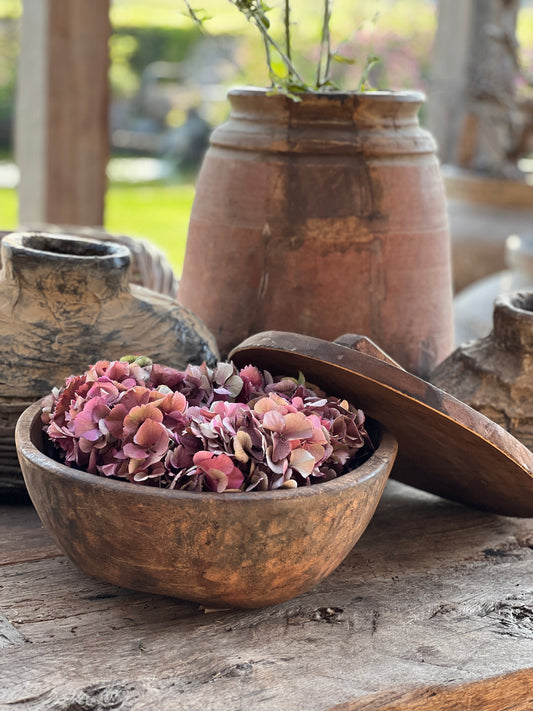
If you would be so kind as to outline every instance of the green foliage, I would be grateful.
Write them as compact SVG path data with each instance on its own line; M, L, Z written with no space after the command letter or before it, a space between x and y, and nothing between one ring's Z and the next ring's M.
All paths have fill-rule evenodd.
M133 186L111 185L106 193L105 228L110 231L147 238L162 249L176 272L181 274L184 258L188 225L195 188L189 184L185 185L165 185Z
M518 40L521 46L522 47L530 52L533 50L533 6L529 6L521 8L518 18L517 29L517 34Z
M112 25L118 27L161 27L172 28L183 27L186 23L180 4L175 0L141 0L113 0L111 5L110 14Z
M0 229L5 230L10 230L16 227L17 223L17 215L18 205L16 191L11 189L0 188Z
M105 228L109 231L147 238L164 251L170 263L178 274L182 271L189 218L195 189L191 184L176 185L124 186L112 184L107 192L106 201ZM0 229L7 230L15 228L18 222L17 213L18 208L16 191L11 189L0 189Z
M325 0L312 4L305 0L272 0L268 5L261 0L195 0L211 19L200 22L204 31L213 34L220 32L242 33L247 37L241 48L241 64L246 67L245 83L264 85L270 80L275 89L291 94L304 90L327 91L337 88L345 90L368 90L372 88L423 88L423 79L420 72L419 49L427 53L422 58L425 75L436 25L436 6L428 0L343 0ZM394 58L389 63L387 43L389 39L395 46ZM405 57L400 57L396 47L402 42ZM394 65L399 57L401 68L399 72ZM248 29L242 29L242 21L248 20ZM198 15L199 9L195 5L192 15ZM190 7L190 0L178 0ZM265 48L267 56L266 67L264 60Z
M0 144L5 145L9 136L15 97L16 71L18 51L18 27L16 17L16 3L8 3L2 6L0 3L0 12L6 13L3 20L0 24Z
M192 46L201 36L200 30L194 26L183 28L161 27L145 27L115 27L113 32L115 37L123 40L128 38L128 54L132 69L136 72L141 72L144 67L151 62L161 59L170 62L181 62L186 58Z
M145 25L137 27L125 26L114 27L110 45L111 68L110 73L111 82L114 92L120 96L132 96L139 87L140 75L145 67L153 62L161 60L178 63L185 59L193 46L201 36L200 30L195 25L183 28L175 27L158 27Z
M21 0L0 0L0 18L8 18L15 19L19 18L22 12L22 4Z
M138 50L138 42L136 38L130 34L113 33L109 43L110 59L110 67L109 76L113 94L120 97L126 97L134 95L139 87L139 74L133 70L132 63L132 58Z

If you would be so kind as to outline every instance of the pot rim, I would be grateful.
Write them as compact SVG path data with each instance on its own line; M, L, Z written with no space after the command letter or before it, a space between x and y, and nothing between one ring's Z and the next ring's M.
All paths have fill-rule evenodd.
M82 263L89 262L93 263L106 262L118 263L128 266L131 260L131 252L125 245L112 241L104 242L88 237L82 237L77 235L52 233L44 230L15 230L7 233L2 233L2 247L13 256L19 255L23 258L30 255L42 260L53 261L67 257L71 260Z
M224 506L237 505L243 502L254 502L272 500L296 501L300 498L352 488L382 474L383 464L391 460L393 464L399 447L394 436L378 422L381 434L381 440L375 451L367 461L354 469L332 480L294 489L276 490L257 492L194 492L179 490L162 489L133 484L130 482L107 478L69 467L45 455L34 442L37 424L42 410L42 398L28 407L18 419L15 431L15 439L18 454L37 467L46 469L63 480L72 480L78 483L100 487L111 492L118 492L122 491L130 496L151 497L192 501L218 503Z
M417 103L426 101L426 95L423 91L417 90L385 90L363 91L352 90L342 91L310 91L298 92L295 96L302 97L315 97L318 99L343 99L350 97L366 100L388 101L392 98L396 98L403 101ZM292 100L288 96L282 93L278 92L273 88L265 87L259 87L251 85L235 86L228 90L228 96L248 95L253 96L263 95L270 98L279 97L283 99Z

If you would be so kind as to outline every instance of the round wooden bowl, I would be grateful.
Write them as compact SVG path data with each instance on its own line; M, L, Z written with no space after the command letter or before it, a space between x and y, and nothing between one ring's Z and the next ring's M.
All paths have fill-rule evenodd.
M369 523L379 500L397 452L397 443L391 434L380 429L381 441L372 457L356 469L334 480L298 489L242 493L200 493L159 489L104 478L67 467L44 454L40 417L42 405L35 403L22 414L16 427L16 441L21 466L28 491L44 526L67 556L85 573L120 586L194 601L209 607L258 608L286 601L310 589L334 570L348 554Z

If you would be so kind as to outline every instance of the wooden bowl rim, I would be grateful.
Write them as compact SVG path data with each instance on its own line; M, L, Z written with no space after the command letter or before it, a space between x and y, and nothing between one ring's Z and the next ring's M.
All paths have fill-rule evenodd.
M59 478L102 488L115 492L121 492L138 496L204 502L219 503L225 506L236 505L243 502L275 500L296 501L305 497L342 491L353 488L380 475L384 467L392 468L398 449L397 439L377 421L382 437L377 448L368 460L356 468L332 480L293 489L243 492L194 492L179 490L163 489L133 484L128 481L107 478L69 467L51 458L42 452L34 441L39 418L42 410L42 399L28 407L21 415L17 422L15 433L16 446L19 455L37 467L46 469Z

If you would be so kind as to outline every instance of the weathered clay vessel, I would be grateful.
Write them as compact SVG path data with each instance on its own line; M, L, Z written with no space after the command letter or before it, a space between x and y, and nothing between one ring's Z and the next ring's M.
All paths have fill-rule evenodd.
M0 387L0 488L12 488L22 484L14 443L14 426L19 415L30 403L62 383L68 375L84 372L89 364L101 358L114 359L130 353L145 354L158 362L182 369L189 362L215 362L218 354L215 341L204 325L193 313L170 298L128 282L131 254L125 246L91 240L40 233L14 233L3 238L1 251L2 267L0 274L0 360L2 364Z
M246 89L230 91L232 111L229 121L215 130L200 174L191 217L183 275L178 292L180 301L196 310L216 336L222 354L253 332L270 329L297 332L330 340L347 331L368 336L408 370L426 376L453 348L451 280L448 231L443 187L433 138L418 126L417 113L424 97L419 93L306 94L297 103L281 95L270 96L263 90Z
M125 245L131 253L132 257L129 278L131 282L143 286L152 290L175 298L177 293L178 280L164 252L149 240L139 237L115 233L109 233L102 229L91 227L75 225L58 225L46 223L44 224L32 224L26 227L20 227L15 231L36 231L71 236L76 236L106 242L114 242ZM5 236L9 232L0 232L0 237Z
M433 372L431 382L477 410L507 430L530 449L533 450L533 292L516 292L498 297L494 306L493 329L489 336L462 345Z
M17 441L23 472L32 500L44 526L68 557L87 574L129 588L192 600L211 607L263 607L285 601L310 589L334 570L348 554L367 526L376 508L397 452L397 442L388 432L379 428L376 451L364 464L332 481L289 490L228 493L179 491L143 486L98 476L70 468L43 454L41 406L37 402L23 414L17 425Z

